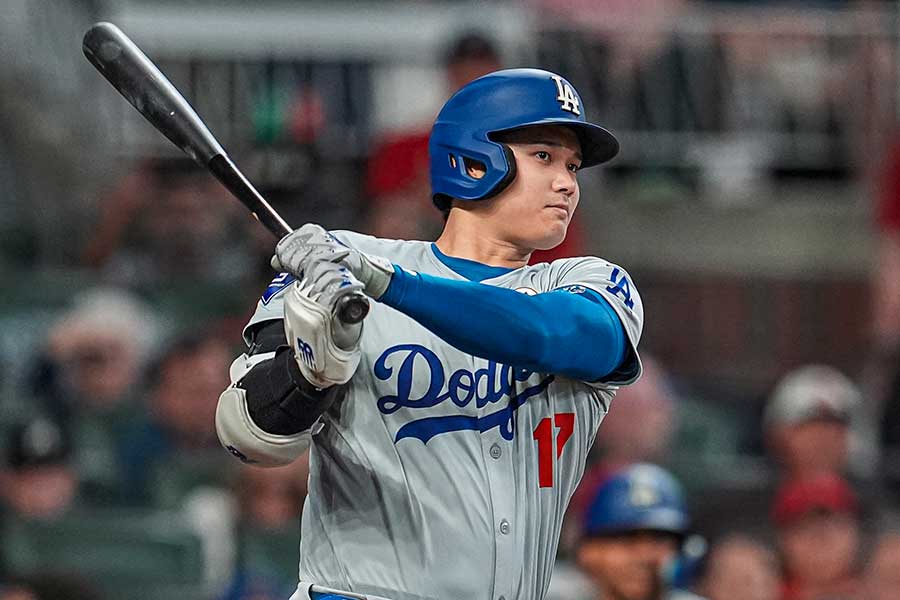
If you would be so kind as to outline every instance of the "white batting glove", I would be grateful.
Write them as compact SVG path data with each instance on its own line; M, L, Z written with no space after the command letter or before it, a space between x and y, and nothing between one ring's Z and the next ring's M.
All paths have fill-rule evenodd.
M340 298L349 293L361 291L363 287L343 265L321 260L317 260L306 266L306 277L294 283L284 296L284 324L286 337L294 352L294 358L304 378L319 389L347 382L356 371L360 358L359 341L361 337L362 323L348 326L340 324L334 316L334 309Z
M342 243L320 226L316 224L306 224L279 240L270 264L278 271L289 272L301 279L307 266L317 261L339 263L348 268L357 279L363 284L365 293L376 300L383 295L389 284L394 272L393 266L388 260L378 257L367 255Z

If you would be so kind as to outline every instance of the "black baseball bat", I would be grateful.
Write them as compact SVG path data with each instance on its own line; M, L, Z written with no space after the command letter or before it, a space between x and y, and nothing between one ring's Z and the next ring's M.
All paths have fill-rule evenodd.
M193 108L168 79L128 36L112 23L100 22L90 27L84 36L82 45L85 56L104 77L158 130L196 162L207 169L274 235L279 239L293 230L262 196L232 161L220 144ZM365 295L357 292L343 297L336 310L341 323L351 324L360 322L368 313L369 301Z

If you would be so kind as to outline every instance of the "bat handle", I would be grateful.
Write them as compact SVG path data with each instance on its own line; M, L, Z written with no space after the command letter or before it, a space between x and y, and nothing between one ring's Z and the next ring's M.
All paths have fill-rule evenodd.
M251 210L254 217L259 221L278 239L294 231L283 218L274 210L224 152L220 152L211 158L205 165L219 181ZM368 297L359 291L342 297L335 308L335 315L345 326L361 322L368 313L370 306Z
M354 292L343 297L339 300L335 309L335 313L340 321L346 325L356 324L362 321L366 316L370 308L369 300L367 296L360 292Z

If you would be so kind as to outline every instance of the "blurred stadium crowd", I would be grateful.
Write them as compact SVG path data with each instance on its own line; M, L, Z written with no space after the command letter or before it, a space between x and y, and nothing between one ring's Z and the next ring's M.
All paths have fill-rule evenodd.
M242 351L240 330L272 274L267 263L274 242L211 177L180 156L102 81L81 56L80 36L94 20L116 21L158 61L279 211L294 225L309 221L391 237L430 239L442 225L428 198L427 139L430 120L448 93L480 74L505 66L538 66L563 73L580 89L591 116L617 133L624 151L612 166L582 179L582 210L564 245L534 260L593 253L628 266L646 298L645 377L619 394L598 435L581 489L572 500L551 592L553 600L600 599L591 563L582 559L584 517L598 486L626 465L649 462L664 466L685 486L693 534L678 583L714 600L900 599L900 108L900 22L895 1L769 2L554 0L484 4L461 2L253 3L8 0L0 12L0 329L0 519L0 600L183 598L199 600L286 599L294 589L300 512L306 492L306 463L268 470L241 467L216 441L213 415L233 357Z

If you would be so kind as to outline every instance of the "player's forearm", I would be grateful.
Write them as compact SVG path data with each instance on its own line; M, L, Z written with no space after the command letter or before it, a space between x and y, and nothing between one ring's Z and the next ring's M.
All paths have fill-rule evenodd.
M437 335L462 351L502 363L544 372L560 374L587 381L598 380L614 371L625 359L628 344L622 325L612 308L601 299L593 300L582 296L559 291L530 296L509 289L472 282L452 280L421 274L412 274L398 268L380 301L408 315Z
M249 371L238 383L239 387L247 391L247 404L248 412L254 423L266 432L279 435L291 435L308 430L333 401L334 394L330 394L331 388L324 390L317 389L303 378L289 348L283 346L271 360L262 362Z
M280 320L266 324L253 335L254 341L248 354L241 357L232 368L235 381L220 397L216 417L216 427L221 443L233 454L244 462L273 466L291 462L308 447L310 428L336 399L341 389L339 385L319 390L303 378L290 348L286 344Z

